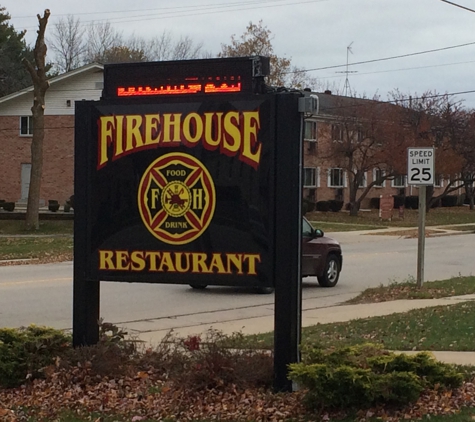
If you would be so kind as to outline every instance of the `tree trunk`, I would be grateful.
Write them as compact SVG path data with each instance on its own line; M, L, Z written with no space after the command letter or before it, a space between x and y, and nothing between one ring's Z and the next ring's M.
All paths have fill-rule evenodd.
M44 38L46 26L50 15L50 10L46 9L43 17L37 15L39 23L39 29L34 51L35 66L26 59L23 62L33 81L34 95L32 110L33 134L31 146L31 171L25 224L27 230L39 230L39 208L43 161L44 125L45 93L49 86L49 83L46 76L46 55L47 49Z
M33 125L34 129L31 147L31 169L30 182L28 194L26 217L25 221L27 230L39 230L39 214L40 194L42 174L43 164L43 151L44 129L44 115L37 113L36 118L33 106Z
M350 216L354 216L354 217L358 216L358 214L360 207L360 202L358 201L354 201L350 202Z

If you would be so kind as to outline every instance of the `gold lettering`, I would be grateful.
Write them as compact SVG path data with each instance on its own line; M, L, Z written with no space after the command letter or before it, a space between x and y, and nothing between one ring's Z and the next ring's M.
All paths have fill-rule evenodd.
M183 124L183 132L184 140L189 143L195 144L202 138L203 134L203 122L200 115L196 113L189 113L185 118ZM192 126L195 133L193 136L191 130Z
M102 270L115 270L115 267L112 259L114 254L113 251L107 250L99 250L99 269Z
M184 273L189 272L190 268L190 253L188 253L176 252L175 259L175 265L177 272L182 273ZM182 265L182 255L185 257L186 265L184 268Z
M237 274L243 274L242 265L242 254L228 254L226 255L227 259L227 262L228 272L232 273L231 268L231 263L237 270Z
M130 256L131 262L131 270L134 271L141 271L145 269L146 261L145 263L143 252L141 251L133 251Z
M206 260L207 256L205 253L193 253L192 256L192 263L193 267L192 272L195 273L211 273L206 264Z
M177 113L133 115L100 116L98 123L99 127L98 152L98 169L102 168L110 159L117 159L129 153L156 146L169 146L173 143L182 143L191 148L201 141L206 149L213 150L220 148L220 152L228 156L239 154L239 159L257 170L260 161L262 150L262 145L258 139L258 133L260 129L259 111L230 111L226 113L220 112L211 112L200 114L193 112L187 114ZM108 156L109 146L113 146L112 158Z
M120 116L116 116L116 121L115 119L116 124L115 129L116 127L115 134L116 138L115 139L115 149L114 156L117 157L123 154L123 123L124 117L125 116L121 115Z
M195 210L198 210L203 209L203 189L192 189L192 202L193 206L191 207Z
M181 142L180 133L181 113L176 113L172 114L166 113L168 114L163 114L163 142ZM174 132L172 137L171 132Z
M146 252L145 257L147 259L149 259L149 270L152 271L157 271L157 259L159 259L161 255L161 253L159 252Z
M247 258L248 262L248 274L251 275L257 275L256 270L256 262L261 262L261 259L259 254L245 254L244 257L244 262Z
M224 117L224 133L222 147L222 152L227 155L230 156L234 155L240 149L241 143L241 134L239 128L239 112L227 112ZM235 122L233 125L233 121ZM232 140L232 142L228 141Z
M165 266L167 267L167 271L170 272L175 272L174 264L173 263L170 252L163 252L162 258L160 264L158 271L162 272L163 271Z
M152 189L151 190L151 200L152 202L150 208L152 209L156 209L157 207L157 201L159 200L160 196L160 192L158 188L154 188Z
M112 143L115 126L114 123L115 123L114 116L100 116L100 145L99 152L98 167L102 167L108 160L107 150L110 143Z
M159 143L160 131L158 128L160 121L160 114L155 114L153 115L145 115L145 122L144 145L151 145ZM153 136L155 133L155 137Z
M222 119L223 113L204 113L205 119L205 126L204 147L213 150L218 147L221 141L222 137ZM215 136L213 139L213 133L214 132Z
M116 270L125 270L123 271L129 270L130 266L129 258L129 254L128 251L115 251L116 255Z
M209 267L210 272L212 272L214 267L215 268L217 269L218 274L224 274L226 273L220 253L215 253L212 255L212 259L210 264Z
M143 120L141 115L127 115L126 118L126 152L129 152L135 149L137 149L143 146L143 142L141 130L142 120Z
M258 143L257 134L257 133L260 128L259 112L257 110L252 112L243 112L244 123L243 124L243 138L241 148L241 159L255 168L259 165L261 150L262 145ZM257 147L254 146L258 144Z
M229 254L215 253L209 254L197 252L145 251L107 250L99 250L99 270L131 271L137 272L146 270L150 272L191 273L211 274L209 273L222 274L257 275L257 264L261 262L261 258L259 254L245 254L227 253ZM243 272L243 264L247 264L247 271Z

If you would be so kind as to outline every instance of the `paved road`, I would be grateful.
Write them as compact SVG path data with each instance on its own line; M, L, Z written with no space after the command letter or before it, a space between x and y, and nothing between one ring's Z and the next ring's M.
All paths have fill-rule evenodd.
M206 325L224 321L233 321L237 328L240 320L273 314L273 295L259 295L243 289L218 287L211 287L204 291L195 291L187 286L116 283L102 282L101 287L101 315L105 321L112 322L140 332ZM320 288L312 277L303 280L303 309L313 309L331 306L346 300L368 287L406 279L416 274L417 240L385 236L360 235L353 233L332 233L342 244L344 255L344 268L339 284L333 289ZM16 327L32 323L66 329L71 327L72 303L72 262L58 264L10 266L0 267L0 326ZM454 276L475 274L475 234L465 234L452 236L428 238L426 242L425 280L443 279Z

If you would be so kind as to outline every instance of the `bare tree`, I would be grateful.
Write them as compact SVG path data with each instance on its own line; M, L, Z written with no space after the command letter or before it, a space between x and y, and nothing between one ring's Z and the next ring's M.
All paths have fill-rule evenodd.
M472 179L473 163L467 159L473 158L473 138L469 115L462 109L460 101L455 101L450 95L427 91L420 95L403 95L397 90L391 93L392 98L398 103L403 111L401 124L408 129L410 138L410 146L427 146L436 148L435 161L435 178L444 178L446 183L441 193L435 195L434 186L427 186L427 211L431 210L431 206L450 193L457 191Z
M81 26L79 18L75 19L73 15L68 15L66 19L61 18L54 28L51 40L48 40L52 50L55 52L55 62L56 66L60 72L67 72L79 67L83 64L83 58L86 51L85 28Z
M376 97L372 100L363 98L331 96L331 105L326 109L320 111L331 116L331 126L322 135L330 138L326 148L322 148L320 158L325 161L334 163L335 167L341 169L343 178L346 172L348 179L350 216L357 216L362 201L375 185L379 185L384 181L404 172L402 165L406 152L405 138L403 132L404 128L399 125L399 108L393 105L381 102ZM369 183L364 177L375 169L379 170L376 179Z
M85 63L102 62L107 50L123 45L122 34L116 31L109 22L96 23L92 22L88 27L87 31L87 36L85 58Z
M192 39L187 36L182 36L175 44L173 50L173 55L172 59L177 60L196 59L200 57L200 53L202 48L202 43L194 44Z
M164 31L161 35L154 38L147 43L147 46L144 51L149 60L159 61L170 60L177 60L196 59L206 55L202 49L202 43L195 44L189 36L181 37L178 41L174 42L170 32Z
M23 62L30 75L33 82L34 94L33 106L32 107L33 135L31 145L31 173L27 205L26 220L26 228L29 230L39 230L39 206L43 161L44 125L45 94L49 86L46 74L46 59L47 47L45 41L45 32L50 14L50 10L46 9L42 18L38 13L39 28L34 50L34 65L28 59L24 59Z

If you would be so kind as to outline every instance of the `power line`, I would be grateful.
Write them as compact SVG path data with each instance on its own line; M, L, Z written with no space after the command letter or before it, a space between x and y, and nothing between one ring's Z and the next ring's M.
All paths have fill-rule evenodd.
M441 67L466 64L475 63L475 59L470 61L458 62L433 65L421 66L407 68L391 69L378 71L366 72L358 72L355 76L367 75L383 73L389 73L393 72L406 71L423 69ZM330 79L337 78L340 76L331 75L333 76L320 76L319 79ZM344 73L346 72L341 72Z
M393 56L356 62L349 64L352 66L371 63L396 59L410 57L418 55L426 54L458 48L475 45L475 42L466 43L457 45L433 49ZM296 73L301 73L313 71L317 71L338 68L345 67L347 64L343 64L339 65L336 65L317 68L304 69L293 71L286 72L287 74Z
M444 2L452 5L463 9L468 11L473 12L475 13L475 10L469 8L452 2L447 0L440 0Z
M170 9L179 9L174 11L163 12L164 8L156 9L150 9L138 10L136 12L160 10L160 12L155 14L148 13L144 15L139 15L129 16L135 11L122 11L127 16L113 17L101 20L102 22L121 23L126 23L139 21L156 20L185 17L229 12L270 8L302 4L326 2L332 0L268 0L263 3L274 3L284 1L287 3L277 4L262 5L262 2L256 4L250 1L244 4L249 6L243 8L243 4L237 2L228 4L216 5L194 6L178 8L167 8ZM95 19L82 22L80 24L94 23ZM97 12L97 14L114 13L120 13L118 12ZM37 27L28 27L24 29L33 29ZM66 15L57 15L60 16L68 16Z

